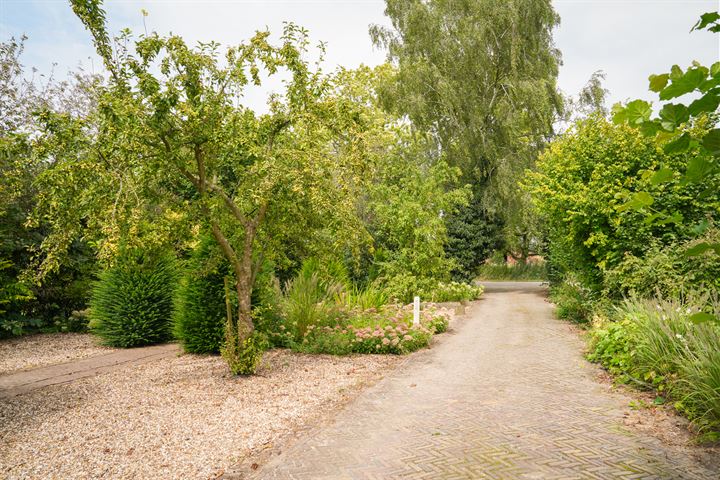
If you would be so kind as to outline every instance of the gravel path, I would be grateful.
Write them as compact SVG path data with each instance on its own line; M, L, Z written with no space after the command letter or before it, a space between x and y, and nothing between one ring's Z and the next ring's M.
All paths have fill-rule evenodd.
M597 381L598 369L581 358L582 342L569 325L554 318L552 306L544 300L544 289L537 283L488 283L485 295L437 346L410 358L405 365L363 393L328 425L316 429L254 471L246 471L244 478L308 480L387 479L620 479L720 479L720 456L710 450L698 458L699 450L667 445L654 437L627 426L625 420L631 398Z
M38 367L58 364L112 352L116 349L100 346L98 337L90 334L68 333L53 333L29 335L0 341L0 375L22 370Z
M4 375L0 375L0 399L22 395L49 386L73 382L83 378L100 375L130 366L159 360L179 355L181 351L180 346L176 344L164 344L138 348L117 350L87 358L60 364L19 371Z
M9 399L0 399L0 479L76 479L99 478L128 479L214 479L228 467L270 448L289 433L312 425L346 402L361 387L376 380L380 375L404 360L394 356L357 356L341 357L294 354L288 351L266 352L259 375L251 377L231 377L224 361L220 357L185 355L120 369L98 376L81 379L67 384L51 386Z

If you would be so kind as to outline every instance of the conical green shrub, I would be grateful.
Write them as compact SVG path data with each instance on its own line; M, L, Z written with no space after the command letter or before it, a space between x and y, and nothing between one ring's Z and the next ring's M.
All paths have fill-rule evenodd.
M225 337L226 310L224 280L228 270L227 262L217 256L212 240L203 239L199 247L194 251L181 280L177 296L173 331L187 353L219 353Z
M103 272L93 288L90 303L90 316L92 330L100 336L107 345L127 348L159 343L169 340L172 336L173 301L176 282L175 259L167 255L156 255L144 252L125 252L115 266Z

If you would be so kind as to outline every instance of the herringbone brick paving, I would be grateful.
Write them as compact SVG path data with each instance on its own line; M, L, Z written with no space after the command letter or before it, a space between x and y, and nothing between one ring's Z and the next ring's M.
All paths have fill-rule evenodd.
M314 431L255 472L254 478L311 480L382 479L692 479L718 479L720 473L700 464L678 450L662 445L658 440L626 430L620 421L630 399L618 393L612 393L594 380L597 370L581 357L581 341L563 323L553 318L552 308L543 298L543 291L538 284L499 284L488 289L485 295L439 344L411 359L405 367L362 394L329 425Z

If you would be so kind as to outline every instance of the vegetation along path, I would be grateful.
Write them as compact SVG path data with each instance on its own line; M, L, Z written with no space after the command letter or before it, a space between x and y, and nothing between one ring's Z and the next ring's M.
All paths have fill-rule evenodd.
M718 478L718 474L681 451L664 445L657 439L628 430L621 422L630 399L596 382L597 369L582 358L580 340L567 325L554 318L551 304L546 302L544 289L537 283L497 283L490 284L482 300L474 304L466 319L459 321L451 335L432 349L413 357L404 367L365 392L330 424L319 428L256 471L255 479L437 479L676 478L691 479Z

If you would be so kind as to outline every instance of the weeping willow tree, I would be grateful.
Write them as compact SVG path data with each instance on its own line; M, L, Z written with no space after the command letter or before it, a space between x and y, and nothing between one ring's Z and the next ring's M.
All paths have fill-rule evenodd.
M497 242L492 239L486 242L469 241L480 233L502 235L501 224L510 235L532 238L532 223L516 213L526 207L517 185L525 170L533 166L536 156L553 132L553 124L564 103L555 85L561 56L552 41L552 30L560 21L549 0L433 0L387 0L385 12L392 22L392 27L372 26L370 32L375 44L388 50L388 58L397 68L397 76L384 89L382 98L388 108L401 115L406 115L415 127L431 131L435 139L435 148L441 151L451 164L461 168L464 182L472 183L474 196L466 211L447 218L450 234L459 244L455 250L465 253L460 261L466 271L476 266Z

